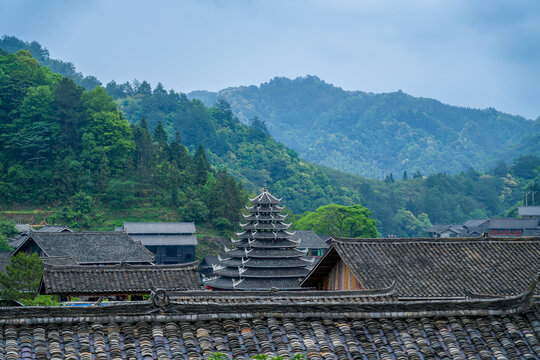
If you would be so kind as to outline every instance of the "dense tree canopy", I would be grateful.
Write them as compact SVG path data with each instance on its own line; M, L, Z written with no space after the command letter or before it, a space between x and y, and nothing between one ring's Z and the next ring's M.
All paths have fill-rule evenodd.
M354 238L373 238L377 237L377 231L375 221L369 217L373 214L369 210L360 205L344 206L333 204L320 207L314 212L307 212L302 217L295 221L294 225L295 229L302 230L312 230L319 234L331 235L339 237Z
M14 54L0 54L0 202L4 205L29 204L45 206L56 205L62 209L50 219L81 227L90 226L95 206L115 209L146 206L148 202L176 210L177 216L181 219L232 224L238 222L239 210L247 195L240 184L224 171L215 171L210 167L203 146L199 146L193 158L181 143L179 134L171 142L163 125L158 122L152 138L145 117L131 125L104 88L98 87L87 92L68 78L63 78L40 66L27 50L21 50ZM233 208L213 205L214 193L224 192ZM156 96L165 96L160 89L156 89ZM141 87L149 85L143 81Z
M6 300L32 300L37 296L43 271L43 262L35 253L29 256L24 253L20 253L11 257L11 262L6 265L6 272L0 272L0 298Z
M410 167L407 162L384 181L373 180L314 165L304 160L295 152L270 136L276 125L272 116L247 117L245 125L232 114L236 105L215 97L211 107L172 90L166 91L160 83L154 88L147 82L108 83L106 88L81 86L81 78L73 69L60 72L72 79L65 78L39 66L28 50L43 64L49 53L37 43L27 43L4 38L0 45L11 52L24 51L0 55L0 203L4 207L33 206L57 208L56 220L90 227L95 213L88 209L117 209L155 207L174 210L178 219L191 219L215 224L219 228L234 226L246 195L235 179L254 192L266 181L272 192L284 198L282 202L295 213L311 211L328 204L348 206L362 204L372 212L380 235L415 236L429 223L458 223L474 217L502 216L515 213L515 207L524 202L526 191L540 190L540 161L536 154L494 165L493 172L481 174L470 168L455 175L436 173L424 177L431 169ZM340 89L326 86L317 79L306 79L305 99L307 106L302 110L294 100L294 88L286 78L266 84L268 99L280 103L291 100L290 111L298 120L298 129L304 129L314 121L313 115L333 102L345 100ZM494 124L508 118L490 110L484 113L466 112L472 117L483 116ZM539 143L533 130L520 153L535 153ZM440 111L449 109L439 104L427 102L427 109ZM386 97L391 102L398 98L405 102L411 99L402 93ZM428 158L433 163L442 163L452 156ZM451 137L452 132L445 132L445 125L440 124L439 133ZM369 149L377 144L359 142ZM340 160L334 152L328 151L328 156ZM389 119L389 132L396 124ZM418 148L411 146L412 155L417 154ZM296 139L315 144L302 136ZM472 134L479 129L469 129L465 133ZM537 193L534 200L538 205L540 197ZM287 91L278 91L290 85Z

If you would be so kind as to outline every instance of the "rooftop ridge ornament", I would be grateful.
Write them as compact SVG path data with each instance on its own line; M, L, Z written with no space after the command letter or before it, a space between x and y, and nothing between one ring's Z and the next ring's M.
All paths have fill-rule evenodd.
M231 259L231 257L226 258L222 258L220 254L218 254L218 260L222 262L222 261L226 261Z
M227 253L231 251L231 249L227 248L229 247L224 246L225 253L226 251Z
M236 289L236 285L237 286L245 280L243 277L242 279L240 279L237 281L235 281L234 279L230 279L232 280L233 289Z
M212 268L214 272L218 270L224 269L225 267L225 266L218 264L212 264Z

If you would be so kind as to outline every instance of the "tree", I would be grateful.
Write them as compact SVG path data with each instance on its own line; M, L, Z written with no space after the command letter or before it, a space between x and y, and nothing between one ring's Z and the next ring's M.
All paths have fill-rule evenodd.
M166 132L161 121L159 121L154 131L154 135L153 140L156 145L158 157L161 161L165 161L168 156L168 152L169 150L167 133Z
M425 236L425 232L428 228L432 226L428 216L424 213L422 213L417 217L410 211L403 208L400 208L394 217L394 228L398 231L399 236L404 237L418 237Z
M402 179L404 180L408 180L408 176L406 171L404 171Z
M192 165L192 175L194 179L194 183L199 184L205 184L208 178L208 174L210 170L210 166L207 160L204 149L200 144L193 158Z
M6 272L0 272L0 287L1 285L0 296L6 300L33 300L37 295L43 271L43 262L36 253L27 255L23 252L11 257L10 264L6 265Z
M4 235L5 237L9 238L15 235L19 232L15 226L15 224L13 221L0 217L0 235Z
M299 230L312 230L317 233L322 234L353 238L363 237L372 238L377 236L376 221L370 218L372 214L369 210L360 205L346 206L332 204L320 207L314 212L307 212L294 223L294 227Z

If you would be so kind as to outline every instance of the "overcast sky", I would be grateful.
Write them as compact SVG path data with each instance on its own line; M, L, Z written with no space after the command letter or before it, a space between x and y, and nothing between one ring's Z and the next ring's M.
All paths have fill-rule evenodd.
M297 77L311 74L345 89L378 92L402 91L417 96L436 98L446 103L477 108L489 107L534 119L540 115L540 1L454 0L374 1L277 1L224 0L162 1L115 0L90 1L0 0L0 34L13 35L27 41L36 40L49 49L51 57L73 62L85 75L94 75L104 83L113 79L120 82L136 79L144 80L183 92L199 89L216 90L233 86L259 84L277 76Z

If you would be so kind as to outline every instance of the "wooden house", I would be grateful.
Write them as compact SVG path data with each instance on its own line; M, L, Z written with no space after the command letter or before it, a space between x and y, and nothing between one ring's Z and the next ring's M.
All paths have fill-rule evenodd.
M125 263L146 265L152 264L154 255L149 251L140 243L135 241L124 232L36 232L32 231L16 250L14 254L22 252L27 253L36 253L41 257L45 258L52 257L62 259L67 259L79 265L105 265Z
M333 245L302 282L303 287L324 290L374 290L395 287L395 295L400 298L465 298L471 294L515 295L527 286L528 281L540 272L540 238L516 238L476 237L449 239L419 238L391 239L346 239L334 238Z
M69 301L71 297L88 298L95 298L99 297L117 300L124 300L136 298L142 300L142 295L149 295L153 290L160 289L170 292L174 291L201 290L201 283L197 261L189 264L173 265L134 265L124 264L108 266L98 266L92 265L82 266L78 265L72 266L45 266L39 291L42 294L60 296L62 300Z
M168 222L156 223L134 222L125 222L123 228L117 228L116 231L124 231L136 241L140 242L150 251L155 255L155 264L176 264L189 263L195 261L195 248L198 242L195 234L196 230L193 222Z

